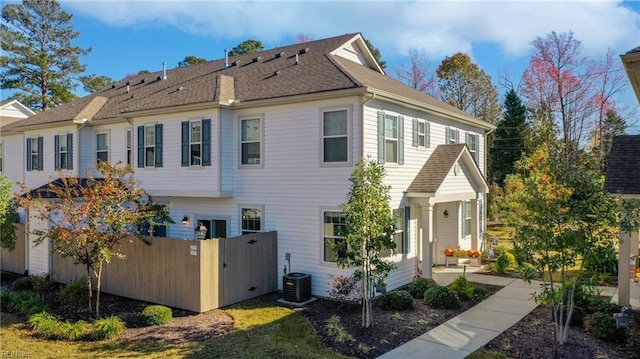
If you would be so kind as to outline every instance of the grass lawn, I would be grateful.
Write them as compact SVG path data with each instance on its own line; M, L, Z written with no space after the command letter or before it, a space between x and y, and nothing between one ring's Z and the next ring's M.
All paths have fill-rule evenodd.
M234 331L224 336L212 339L206 342L186 345L159 345L145 344L123 341L81 342L47 341L34 338L22 320L14 315L3 313L1 318L0 341L0 352L13 352L19 357L44 358L64 357L69 358L185 358L225 358L229 357L240 358L337 358L342 357L325 347L315 333L314 329L307 319L287 308L272 306L258 299L229 307L226 311L234 320Z

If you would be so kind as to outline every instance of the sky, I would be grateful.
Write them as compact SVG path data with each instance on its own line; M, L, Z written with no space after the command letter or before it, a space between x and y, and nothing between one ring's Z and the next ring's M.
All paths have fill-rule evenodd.
M469 54L476 63L489 74L502 93L505 78L517 86L530 54L532 41L553 32L573 32L575 38L582 42L584 56L593 59L601 59L609 48L618 56L640 45L640 1L451 1L217 1L113 0L69 1L61 0L63 8L73 15L73 26L80 34L74 44L94 50L81 60L88 66L87 72L119 79L141 70L160 71L164 61L171 69L188 54L212 60L224 57L224 48L229 49L250 38L261 41L267 49L293 43L298 33L316 39L359 32L379 50L391 73L401 64L408 64L407 54L410 47L424 51L434 68L447 56L460 52ZM627 87L619 102L637 109L634 115L640 123L640 108L627 81Z

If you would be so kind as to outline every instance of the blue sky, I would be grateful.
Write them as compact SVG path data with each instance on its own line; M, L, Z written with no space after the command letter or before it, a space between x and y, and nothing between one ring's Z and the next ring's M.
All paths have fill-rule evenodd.
M144 69L152 71L160 71L164 60L171 69L188 54L214 60L223 57L225 48L229 49L249 38L260 40L268 48L290 44L301 33L315 39L355 32L360 32L377 47L391 70L407 60L405 56L409 48L416 48L424 51L435 68L445 56L460 52L468 53L491 77L497 86L504 77L517 84L528 61L531 41L538 37L544 37L551 32L573 32L575 37L582 42L584 55L594 59L601 58L609 48L618 55L640 45L640 1L610 1L387 1L168 1L160 0L114 1L108 0L62 1L63 8L74 15L73 24L80 35L75 44L93 48L93 52L82 60L88 65L87 72L119 79ZM638 105L629 86L619 101L638 110ZM635 120L640 119L640 111L635 111Z

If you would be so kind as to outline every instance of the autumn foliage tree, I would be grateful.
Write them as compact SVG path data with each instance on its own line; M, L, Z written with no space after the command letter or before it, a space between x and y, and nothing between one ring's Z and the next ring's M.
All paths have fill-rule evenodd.
M15 244L16 238L14 224L17 222L18 216L16 200L14 193L12 192L13 182L8 179L5 175L0 175L0 247L11 251L15 249Z
M85 178L70 177L61 172L60 178L37 190L30 191L23 184L23 194L18 200L21 206L29 209L30 216L49 223L48 229L31 232L37 236L36 245L42 244L48 237L53 245L53 250L63 256L73 259L74 263L85 266L88 278L94 278L96 286L95 314L99 318L101 280L104 265L110 263L113 258L124 259L120 248L135 237L148 244L148 239L141 235L138 229L143 224L154 225L171 221L167 212L167 207L156 205L134 179L131 168L127 166L112 165L107 162L101 162L96 166L98 176L94 176L91 171L87 171ZM89 313L92 314L92 280L89 280L88 301Z
M612 245L617 235L618 218L616 201L604 191L604 177L600 173L571 162L565 161L556 153L557 149L541 146L531 155L520 162L519 173L508 176L505 190L507 194L501 201L505 224L515 227L514 248L525 280L531 280L536 275L544 282L534 297L536 301L550 305L554 326L555 343L562 345L566 342L569 330L569 325L575 308L574 295L583 275L585 264L592 260L593 250L599 243Z
M342 205L346 222L344 231L340 235L345 239L337 243L334 249L343 255L337 256L337 263L342 267L348 267L355 268L354 277L361 282L362 308L362 327L373 327L373 317L372 304L375 293L373 287L375 279L384 279L396 267L393 263L384 259L383 253L388 253L396 247L392 237L395 229L394 218L389 204L390 198L389 187L383 183L385 172L383 166L374 161L361 159L354 170L350 178L351 186L347 201Z
M395 69L396 78L407 85L419 91L428 93L435 96L437 80L434 73L430 68L430 64L425 53L415 48L410 48L407 55L409 60L408 64L400 63L399 68Z

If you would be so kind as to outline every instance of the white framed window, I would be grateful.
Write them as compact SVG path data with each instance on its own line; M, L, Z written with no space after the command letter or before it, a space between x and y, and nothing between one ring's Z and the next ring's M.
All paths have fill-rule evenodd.
M131 165L132 163L132 131L133 130L130 129L126 130L126 154L127 158L126 160L127 165Z
M190 166L198 166L202 164L202 125L201 121L190 121Z
M148 167L163 167L163 124L152 124L148 125L141 125L137 127L137 167L141 168Z
M103 161L109 161L109 134L106 132L96 133L96 158L98 162Z
M349 111L346 109L337 109L333 110L327 110L321 111L322 115L322 150L324 163L347 163L349 160Z
M464 201L462 202L463 224L463 236L466 236L471 234L471 218L472 214L471 201Z
M262 139L261 135L262 131L262 118L249 118L247 119L241 119L240 122L241 131L240 136L241 147L240 151L241 155L241 165L249 166L254 165L262 165Z
M241 234L244 235L251 233L259 232L263 231L263 206L244 206L240 208L241 222Z
M26 139L26 171L43 171L43 137L31 137Z
M445 144L455 144L459 143L459 130L451 127L446 127L445 130Z
M335 245L345 240L342 234L346 225L346 216L343 212L337 211L322 211L323 221L323 262L336 262L337 258L344 257L345 254L336 250Z
M466 139L466 143L470 153L476 162L477 163L479 163L479 151L478 149L479 135L475 134L467 133Z
M73 158L72 154L73 150L73 134L64 134L62 135L54 135L54 168L58 170L62 169L69 170L73 169Z
M151 125L151 126L144 126L145 134L144 148L145 158L145 167L155 167L155 126Z
M0 141L0 172L2 172L4 167L4 142L2 141Z
M400 165L404 164L404 117L387 114L381 111L378 114L378 162L382 164L385 163L396 163Z
M425 148L430 147L430 125L427 121L418 119L413 119L413 147L423 147Z

